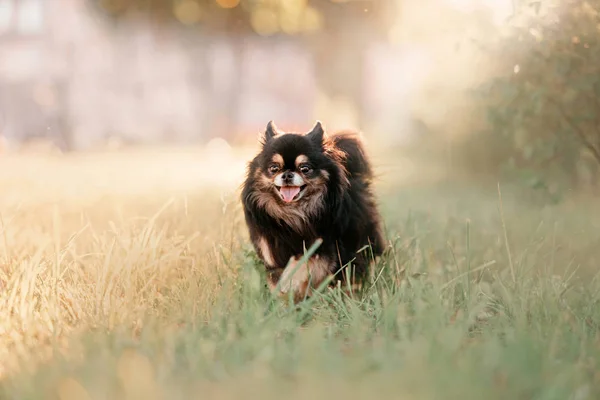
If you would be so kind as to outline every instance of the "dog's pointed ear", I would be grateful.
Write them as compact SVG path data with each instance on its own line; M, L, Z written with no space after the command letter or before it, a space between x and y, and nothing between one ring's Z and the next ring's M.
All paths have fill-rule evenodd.
M274 137L278 135L279 131L273 120L272 120L268 122L266 129L263 135L262 136L261 141L263 145L271 141Z
M324 129L321 122L317 120L315 125L310 132L306 134L307 138L308 138L315 144L320 146L323 144L324 130Z

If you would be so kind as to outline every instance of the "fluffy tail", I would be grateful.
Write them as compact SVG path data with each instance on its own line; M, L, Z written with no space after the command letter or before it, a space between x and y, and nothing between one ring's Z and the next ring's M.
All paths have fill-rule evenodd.
M351 206L347 210L353 210L357 221L361 221L359 225L369 240L368 244L362 241L356 244L360 247L370 244L374 256L378 256L382 254L386 246L383 235L380 217L374 195L370 188L374 177L373 170L362 141L359 135L353 132L344 131L331 136L331 138L337 149L345 153L345 167L349 176L350 183L354 189L349 194ZM365 251L360 257L366 257L363 261L367 264L370 260L370 255ZM347 215L340 218L347 218Z
M331 136L331 138L336 148L344 152L345 154L345 167L350 176L356 178L361 178L369 181L373 175L371 166L360 138L356 133L350 132L341 132Z

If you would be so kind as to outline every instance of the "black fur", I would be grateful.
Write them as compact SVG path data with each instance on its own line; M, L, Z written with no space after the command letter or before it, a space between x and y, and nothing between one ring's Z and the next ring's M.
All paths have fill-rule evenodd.
M324 241L314 254L327 261L329 273L336 274L335 280L344 280L348 263L352 263L353 279L366 277L371 258L382 254L385 245L381 230L380 218L371 186L373 177L371 166L360 139L356 134L349 132L327 136L319 122L308 134L285 133L279 135L276 127L270 121L264 134L260 153L249 163L247 174L242 190L242 200L245 218L250 237L259 257L265 264L271 284L276 284L291 257L299 257L320 237ZM305 154L314 165L314 175L324 170L329 179L323 181L324 193L314 207L307 205L311 198L303 198L298 201L307 204L302 211L301 224L291 224L282 217L290 207L302 207L294 204L283 204L273 192L272 203L268 203L268 188L264 187L263 175L268 175L269 164L274 154L283 155L285 170L295 170L294 161L298 155ZM261 238L268 243L272 264L263 256L260 242ZM356 253L367 245L371 248Z

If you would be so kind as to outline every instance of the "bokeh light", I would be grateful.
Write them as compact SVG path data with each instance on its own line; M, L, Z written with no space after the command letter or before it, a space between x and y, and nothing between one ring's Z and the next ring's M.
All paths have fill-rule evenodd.
M318 31L323 28L324 21L323 17L319 11L312 7L305 7L302 17L302 31L309 33Z
M274 34L279 31L279 24L278 17L274 10L269 7L262 6L253 11L251 17L251 23L252 27L256 33L262 36L268 36Z
M240 0L216 0L217 3L221 8L228 9L234 8L238 6L240 2Z
M302 17L306 7L306 0L283 0L281 4L280 21L279 21L281 29L285 34L293 35L302 31Z
M182 24L187 25L192 25L197 23L201 20L202 16L202 8L196 1L192 0L182 0L182 1L175 3L173 12L175 16Z

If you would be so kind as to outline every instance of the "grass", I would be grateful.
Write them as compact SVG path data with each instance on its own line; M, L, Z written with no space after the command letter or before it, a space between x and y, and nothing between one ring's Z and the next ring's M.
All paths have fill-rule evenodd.
M396 164L379 163L382 175L378 190L390 249L377 266L375 283L363 293L348 297L342 290L327 290L296 309L270 298L263 286L261 268L248 244L235 189L239 176L221 170L222 165L233 165L248 154L218 157L208 161L199 151L78 156L56 159L18 157L1 160L0 188L5 195L0 200L0 399L61 399L319 398L468 399L595 399L600 395L600 284L597 275L600 214L594 201L578 200L544 208L523 202L517 191L501 190L501 203L496 181L477 185L437 182L398 181ZM219 181L197 178L203 174Z

